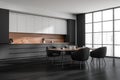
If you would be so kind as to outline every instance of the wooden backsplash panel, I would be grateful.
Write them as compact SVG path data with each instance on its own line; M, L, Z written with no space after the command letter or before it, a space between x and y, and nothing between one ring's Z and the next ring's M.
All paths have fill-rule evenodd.
M66 41L65 40L65 35L49 34L41 34L27 33L12 33L10 32L9 34L9 38L12 38L14 42L14 44L35 44L42 43L42 39L44 38L46 43L50 43L52 40L54 43L58 43Z

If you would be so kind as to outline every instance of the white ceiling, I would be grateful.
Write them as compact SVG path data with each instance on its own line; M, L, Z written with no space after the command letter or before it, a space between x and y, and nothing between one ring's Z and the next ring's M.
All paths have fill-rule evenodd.
M0 0L1 1L5 1L11 3L13 3L17 5L24 5L33 7L38 8L43 8L43 9L55 11L60 12L71 13L75 13L75 14L77 13L81 13L94 11L102 9L110 8L113 7L120 6L120 0Z
M120 6L120 0L0 0L1 1L2 1L18 5L24 6L28 6L39 9L43 9L50 10L58 12L70 13L74 14L81 13L89 12L99 10L113 7Z

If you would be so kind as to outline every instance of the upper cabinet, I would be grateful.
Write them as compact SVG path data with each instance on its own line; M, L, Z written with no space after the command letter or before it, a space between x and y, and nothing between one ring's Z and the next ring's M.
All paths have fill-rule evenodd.
M14 12L10 12L10 18L9 16L10 20L9 18L10 23L9 28L9 32L16 32L31 33L37 33L52 34L67 34L67 21L63 19L57 19L48 17L38 16L26 14L18 13Z
M42 17L42 24L41 22L42 26L42 33L49 33L49 29L48 22L48 18L46 17Z
M66 20L60 20L56 19L55 22L56 22L55 29L55 33L58 34L67 34L67 26L66 28L67 24Z
M18 21L17 23L18 19L17 16L18 18L17 13L11 13L10 11L9 16L9 32L17 32L17 25Z
M42 21L42 17L40 16L35 16L35 20L34 31L36 33L43 33Z
M35 33L35 17L32 15L25 15L26 19L25 18L26 24L26 26L24 27L26 27L25 31L28 33Z
M17 26L17 32L27 32L26 23L26 15L22 14L17 14L17 22L16 20L17 24L16 22ZM14 25L14 27L15 27L15 26Z

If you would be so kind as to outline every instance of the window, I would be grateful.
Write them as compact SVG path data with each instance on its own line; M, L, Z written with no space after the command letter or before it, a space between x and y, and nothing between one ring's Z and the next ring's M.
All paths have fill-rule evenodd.
M93 28L92 25L93 27L92 20L92 13L88 13L90 14L86 14L85 19L85 24L86 22L85 27L85 38L86 46L88 47L92 47L92 32Z
M86 33L85 37L86 35L86 39L84 40L86 40L86 44L92 44L92 33Z
M92 22L92 13L88 13L90 14L86 14L85 19L86 21L84 22L88 23Z
M101 22L99 23L94 23L94 32L101 32L102 30L102 26Z
M120 19L120 8L118 8L114 9L115 14L114 12L115 19Z
M112 31L113 29L113 21L108 21L110 22L103 22L103 31Z
M107 10L103 11L103 21L112 20L113 20L113 10L111 9L109 10Z
M86 17L85 32L86 38L85 36L86 40L86 46L96 48L104 46L108 47L107 48L107 56L113 56L114 49L113 46L114 48L113 43L114 39L113 32L114 34L113 27L115 26L113 25L117 26L114 28L116 31L120 31L120 25L119 27L120 23L120 20L115 21L115 24L114 25L113 24L113 20L114 22L113 17L113 11L114 13L113 9L108 9L110 10L106 10L95 12L89 13L85 15ZM116 35L115 39L116 39L115 43L116 41L116 44L120 44L120 39L118 39L120 34L120 32L116 32L115 35ZM116 11L118 12L120 11ZM119 13L115 13L117 14Z
M93 13L94 20L93 18L94 22L102 21L102 15L101 17L102 13L101 11L99 12L97 12Z
M103 46L107 47L107 52L106 56L113 56L113 45L103 45Z
M114 51L115 57L120 57L120 52L119 54L120 50L120 8L115 8L114 11Z
M103 44L113 44L113 33L111 32L106 32L108 33L103 33Z
M120 57L120 52L119 54L120 50L120 8L112 8L114 9L103 10L96 12L89 13L85 15L86 18L85 22L86 20L86 28L85 26L86 30L85 32L86 36L86 46L91 47L97 48L102 46L106 46L107 48L107 56L112 56L114 55L116 57Z
M86 26L85 29L86 32L92 32L92 23L84 25Z
M120 31L120 20L117 20L114 22L115 26L115 31Z
M115 57L120 57L120 45L115 45Z
M100 33L94 33L93 43L96 44L102 44L102 34Z
M120 44L120 32L115 32L115 44Z
M102 45L95 45L92 47L97 48L102 47Z

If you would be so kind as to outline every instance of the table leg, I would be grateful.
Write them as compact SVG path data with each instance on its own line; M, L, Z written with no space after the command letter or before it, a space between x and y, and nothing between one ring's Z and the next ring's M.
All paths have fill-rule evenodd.
M64 53L65 52L61 51L62 58L62 62L61 63L63 69L64 67Z

